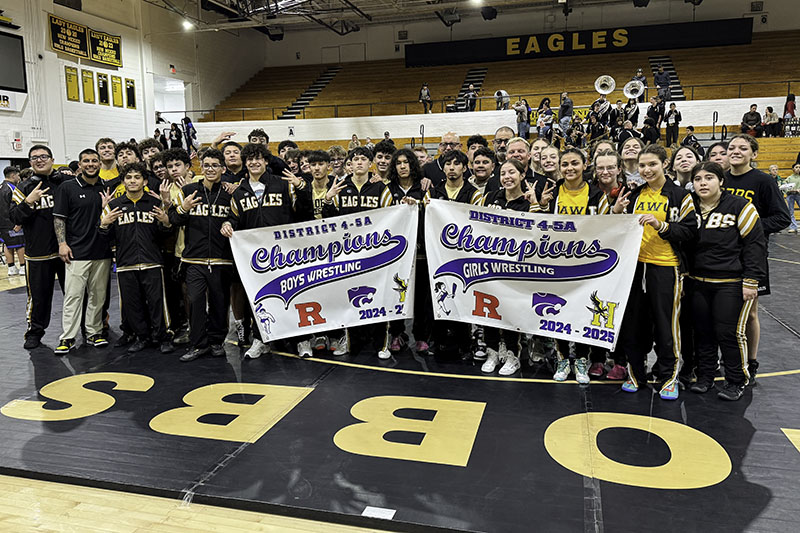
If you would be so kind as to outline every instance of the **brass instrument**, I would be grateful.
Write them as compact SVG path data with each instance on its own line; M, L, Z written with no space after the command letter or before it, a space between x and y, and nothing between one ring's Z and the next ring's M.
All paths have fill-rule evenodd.
M632 99L638 99L643 93L645 89L644 85L641 81L637 80L630 81L624 86L623 93L627 98Z
M597 78L594 85L596 91L601 94L606 95L611 93L615 90L616 84L614 78L609 75L602 75Z

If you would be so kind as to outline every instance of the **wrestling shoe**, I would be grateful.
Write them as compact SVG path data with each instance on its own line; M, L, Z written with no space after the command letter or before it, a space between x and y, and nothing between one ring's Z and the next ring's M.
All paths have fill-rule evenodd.
M575 378L578 383L583 384L587 384L591 381L589 375L587 372L587 360L584 358L577 358L574 364L574 368Z
M566 358L558 361L556 370L553 376L554 381L562 382L566 380L570 373L570 362L568 358Z

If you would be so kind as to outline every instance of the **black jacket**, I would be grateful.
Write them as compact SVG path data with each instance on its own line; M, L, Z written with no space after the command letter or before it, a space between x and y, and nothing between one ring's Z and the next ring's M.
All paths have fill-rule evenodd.
M367 181L359 191L353 183L351 175L346 176L344 181L346 185L334 199L331 203L323 205L322 216L324 218L355 213L371 209L386 207L390 206L392 202L392 195L387 185L380 181L374 182L369 181L372 177L371 172Z
M667 224L665 229L658 233L664 240L668 241L679 260L680 270L683 274L688 269L688 257L686 251L687 244L696 238L697 230L697 219L693 199L688 191L676 185L667 178L661 190L661 195L668 199L668 210L666 220ZM629 204L624 212L630 213L634 212L639 196L644 188L650 186L646 183L633 191L629 197Z
M220 233L222 224L229 219L231 211L231 197L219 183L215 183L210 190L206 189L201 180L184 186L179 195L176 205L171 206L169 210L169 219L172 224L185 226L185 246L181 256L184 263L210 265L214 264L227 265L233 264L229 240ZM202 201L188 212L183 211L182 201L196 191Z
M700 213L700 201L696 194L692 194L695 205L699 225L697 238L688 245L689 257L689 271L692 276L715 279L745 279L751 288L757 289L758 283L766 277L767 248L766 241L760 219L754 205L743 198L723 191L718 206L703 218Z
M741 196L752 202L758 212L765 235L779 232L790 225L791 219L786 203L776 181L767 174L756 169L752 169L743 175L734 176L728 171L725 175L724 189L734 195Z
M435 186L446 181L446 176L443 169L442 156L439 157L425 164L422 168L424 177L428 178L432 183ZM472 175L471 170L467 168L465 169L463 177L465 181Z
M126 196L113 199L105 208L104 214L118 208L122 209L122 215L106 229L100 228L100 232L108 235L109 239L116 242L116 263L118 272L151 268L162 265L163 257L159 243L162 234L168 231L155 217L154 208L160 206L161 202L146 192L138 201L134 202Z
M25 234L25 255L27 260L46 260L58 257L58 243L56 239L53 220L53 208L55 204L55 195L58 188L63 182L75 178L70 175L62 174L56 171L45 177L36 175L33 176L17 187L12 196L12 205L9 213L11 221L16 225L21 225ZM25 201L25 197L40 183L42 184L41 189L50 188L32 208Z
M230 222L235 230L248 229L273 226L291 223L303 218L308 219L308 213L313 214L313 210L310 187L304 181L302 186L299 190L280 177L267 172L258 180L265 185L262 198L258 199L250 183L249 178L243 179L239 187L234 191L231 204ZM297 213L306 215L300 218Z
M610 211L610 206L607 198L604 192L598 187L591 183L587 183L589 188L587 205L589 212L583 214L608 214ZM558 203L559 190L566 180L562 178L556 182L553 191L553 198L546 208L542 208L538 205L534 206L534 210L550 213L563 214L573 214L571 213L556 213L556 207ZM541 183L536 192L537 198L541 198L545 183ZM591 212L594 207L594 213Z
M16 224L12 223L10 219L10 209L13 202L13 194L17 187L4 180L0 185L0 232L6 232L12 229Z

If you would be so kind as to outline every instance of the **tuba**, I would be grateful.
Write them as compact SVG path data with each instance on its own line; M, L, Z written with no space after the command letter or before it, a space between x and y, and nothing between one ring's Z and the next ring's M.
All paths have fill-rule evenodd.
M602 75L597 78L594 85L595 89L598 93L606 95L611 93L615 90L616 84L614 78L609 75Z
M623 93L627 98L632 99L638 99L643 93L645 88L643 83L638 80L633 80L624 85Z

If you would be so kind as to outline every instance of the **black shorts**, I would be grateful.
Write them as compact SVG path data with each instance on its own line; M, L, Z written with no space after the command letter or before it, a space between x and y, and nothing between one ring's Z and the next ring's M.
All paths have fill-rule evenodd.
M23 231L16 232L11 229L0 231L0 241L3 242L8 249L14 249L23 247L25 243Z

